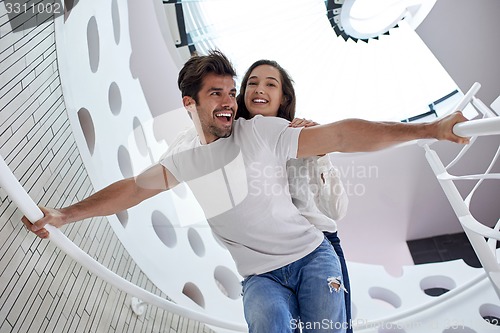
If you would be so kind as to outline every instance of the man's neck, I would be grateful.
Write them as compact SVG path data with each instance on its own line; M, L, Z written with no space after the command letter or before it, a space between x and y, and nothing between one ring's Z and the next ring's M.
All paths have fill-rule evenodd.
M209 144L217 140L218 138L214 136L209 133L207 135L203 129L200 123L199 122L195 122L195 128L196 130L201 144L204 145Z

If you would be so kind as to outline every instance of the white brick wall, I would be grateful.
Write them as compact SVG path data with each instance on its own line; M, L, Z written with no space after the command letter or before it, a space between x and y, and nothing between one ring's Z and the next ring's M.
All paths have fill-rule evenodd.
M10 201L4 190L0 188L0 332L51 332L209 332L205 326L150 306L145 315L138 317L131 312L129 296L90 274L48 241L38 239L23 229L20 220L22 215ZM88 196L93 190L75 143L67 117L58 74L52 22L13 33L6 10L4 1L0 1L0 153L33 199L41 205L57 207L67 205ZM104 218L97 219L64 227L64 233L85 251L112 270L131 281L155 293L160 293L135 264L120 243ZM35 18L31 17L27 19L32 23Z

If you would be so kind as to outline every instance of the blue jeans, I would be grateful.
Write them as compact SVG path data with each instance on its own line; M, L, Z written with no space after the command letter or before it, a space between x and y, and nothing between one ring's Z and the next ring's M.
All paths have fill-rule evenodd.
M290 264L267 273L249 276L243 282L243 299L245 318L249 328L249 333L287 333L298 332L300 326L303 333L316 332L345 332L347 325L346 321L344 292L342 288L335 288L330 285L329 278L338 279L338 284L342 284L342 272L338 257L329 241L326 239L310 254Z
M349 323L349 327L347 328L346 333L353 333L352 325L351 302L351 291L348 272L347 266L343 252L340 244L340 240L336 232L332 233L324 232L325 235L332 245L339 259L342 271L343 281L344 285L348 292L344 294L345 299L346 317L346 322Z

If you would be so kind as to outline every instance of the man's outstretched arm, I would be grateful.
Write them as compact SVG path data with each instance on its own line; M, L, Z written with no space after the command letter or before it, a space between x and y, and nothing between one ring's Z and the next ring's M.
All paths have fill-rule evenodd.
M383 149L399 143L419 139L427 139L448 140L454 142L464 144L470 139L457 136L453 133L453 125L468 120L458 111L450 115L439 120L429 123L410 124L395 122L376 122L357 119L348 119L328 124L304 128L301 132L299 138L298 157L303 157L320 155L332 152L368 152Z
M58 228L66 224L98 216L105 216L115 214L123 210L130 208L151 197L175 186L179 183L172 174L160 164L155 164L136 177L128 178L115 182L81 201L66 207L58 209L41 207L40 208L44 214L43 218L33 224L24 217L21 219L27 228L41 238L47 238L49 234L45 227L46 224L50 224Z

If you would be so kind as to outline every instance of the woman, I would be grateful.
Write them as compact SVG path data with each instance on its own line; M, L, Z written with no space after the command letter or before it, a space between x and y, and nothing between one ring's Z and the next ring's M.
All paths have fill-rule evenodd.
M345 296L347 321L351 323L350 288L346 263L337 233L337 226L335 220L341 219L346 213L348 199L337 171L331 163L328 156L323 156L318 158L313 158L290 160L287 164L287 172L292 200L303 216L324 233L330 241L338 256L342 267L343 283L346 289ZM243 78L240 89L240 93L237 97L238 107L236 118L241 118L249 119L257 115L279 117L289 120L292 127L313 126L318 124L307 120L295 118L295 93L292 80L288 74L277 62L268 60L259 60L250 66ZM351 324L346 332L352 332Z

